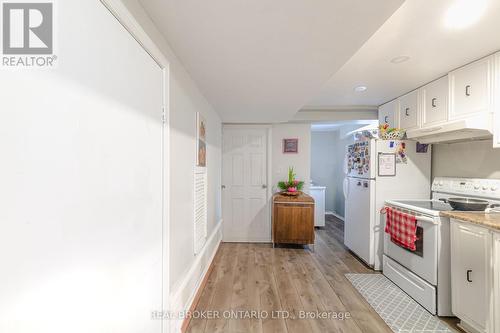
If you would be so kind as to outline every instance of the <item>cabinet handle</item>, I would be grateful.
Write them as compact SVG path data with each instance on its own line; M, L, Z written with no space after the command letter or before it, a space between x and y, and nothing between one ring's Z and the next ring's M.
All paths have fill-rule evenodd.
M467 270L467 275L466 273L467 277L466 277L468 282L472 282L471 278L470 277L471 272L472 274L472 270Z
M388 123L388 116L385 116L384 119L384 121L387 125Z
M468 84L465 88L465 94L466 96L470 96L471 95L470 90L471 86L469 85Z
M433 97L431 104L434 109L437 105L436 102L436 100L438 99L434 98Z
M405 115L408 116L409 116L409 114L410 108L406 108L405 111Z

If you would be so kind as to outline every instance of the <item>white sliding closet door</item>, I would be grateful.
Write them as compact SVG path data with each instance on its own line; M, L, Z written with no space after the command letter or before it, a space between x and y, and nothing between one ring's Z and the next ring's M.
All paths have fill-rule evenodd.
M137 42L98 0L65 0L55 2L57 68L41 70L31 69L0 71L0 265L0 332L100 333L161 332L161 321L151 319L151 312L162 308L162 135L163 74L161 69Z

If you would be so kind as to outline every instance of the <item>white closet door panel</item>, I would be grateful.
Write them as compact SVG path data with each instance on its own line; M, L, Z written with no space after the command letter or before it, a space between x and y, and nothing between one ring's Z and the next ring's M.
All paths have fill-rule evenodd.
M224 189L223 193L224 241L232 241L265 242L271 240L271 230L267 194L267 129L257 128L237 128L225 127L224 132L223 178Z

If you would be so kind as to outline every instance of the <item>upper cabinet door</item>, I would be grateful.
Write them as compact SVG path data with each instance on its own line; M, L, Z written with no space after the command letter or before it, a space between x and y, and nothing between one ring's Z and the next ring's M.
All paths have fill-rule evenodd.
M381 125L388 124L390 128L395 128L399 127L399 123L398 106L399 104L397 100L394 100L379 107L379 124Z
M422 103L422 127L432 126L444 122L448 120L448 96L449 92L448 85L448 77L446 76L428 84L421 89Z
M481 113L486 113L491 111L491 92L494 74L492 69L494 58L490 56L475 62L469 65L456 70L449 74L450 94L450 120L458 119Z
M493 141L494 148L500 148L500 52L495 55L494 78L494 86L492 90L494 92L493 98L494 102L493 106L494 112L494 143ZM500 325L497 332L500 333ZM500 300L499 303L500 305Z
M416 90L409 93L399 98L400 127L407 130L412 129L418 127L418 91Z

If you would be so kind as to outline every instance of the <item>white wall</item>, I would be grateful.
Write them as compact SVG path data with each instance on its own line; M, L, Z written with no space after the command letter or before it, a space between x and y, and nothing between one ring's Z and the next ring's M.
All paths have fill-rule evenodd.
M288 168L293 167L298 179L305 182L305 186L304 190L307 190L310 181L311 159L311 133L310 124L276 124L272 126L272 178L273 190L277 191L277 182L288 179ZM283 153L283 138L298 138L298 154Z
M338 135L336 131L313 131L311 134L311 179L315 185L326 186L326 201L325 203L326 211L335 211L335 197L336 193L335 174L335 168L337 155L335 151L336 147L336 140L338 140Z
M173 52L164 37L156 28L137 0L122 0L170 62L170 135L169 139L171 159L170 182L170 278L172 311L184 310L188 307L214 252L221 237L220 228L221 216L221 144L222 138L221 119L205 98ZM209 241L201 254L195 256L193 250L194 237L193 233L194 177L194 169L196 154L195 143L196 129L196 112L200 112L207 120L208 192L208 229ZM178 321L175 328L178 329Z
M312 132L311 149L311 177L315 184L327 186L326 205L326 210L331 211L342 217L344 216L344 209L345 201L343 191L343 182L345 177L344 170L345 147L354 141L353 135L345 136L349 132L360 127L360 125L348 124L329 131L318 131Z
M57 2L56 10L57 68L39 70L32 68L0 70L0 150L3 154L0 169L0 332L18 333L35 332L61 333L160 332L162 322L151 320L151 310L161 310L163 281L162 170L162 134L163 74L161 69L99 1L66 0Z
M343 183L345 176L344 171L344 167L345 147L350 144L354 142L354 138L352 135L346 136L346 133L360 127L355 125L347 125L339 128L336 132L337 138L335 148L335 162L334 173L335 177L334 208L335 213L340 216L344 217L344 212L345 200L343 192Z
M476 178L489 178L500 179L500 149L492 149L492 141L479 141L477 142L468 142L449 144L437 144L433 146L433 157L432 168L433 176L467 177Z

